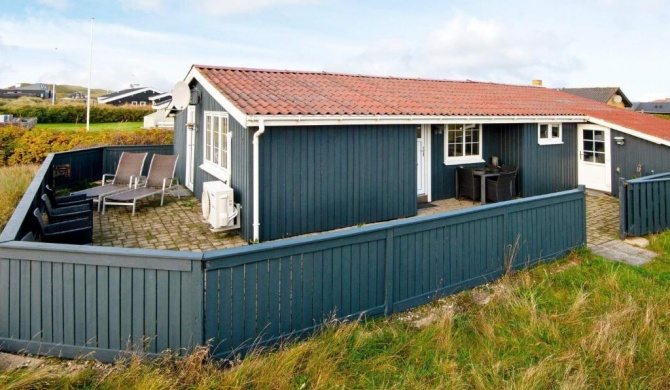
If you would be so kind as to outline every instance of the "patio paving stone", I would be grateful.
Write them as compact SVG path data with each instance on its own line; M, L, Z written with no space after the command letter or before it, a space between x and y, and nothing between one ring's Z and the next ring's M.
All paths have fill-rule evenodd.
M202 221L200 213L200 201L189 193L189 196L183 196L180 200L166 194L164 205L160 207L160 197L151 198L140 201L137 206L135 216L131 216L132 208L121 206L108 206L105 214L94 213L94 222L93 245L133 248L160 249L201 252L207 250L229 248L248 244L236 232L224 235L211 232L208 223Z
M192 195L186 196L179 199L166 195L164 205L160 207L160 197L142 200L138 205L135 216L131 216L131 208L122 206L108 207L105 214L94 213L94 225L93 244L99 246L175 250L201 252L247 245L247 242L240 237L237 231L213 233L208 224L202 221L200 213L200 201ZM618 199L605 194L589 191L586 197L587 219L587 244L591 247L618 239L619 222L618 217ZM419 216L470 208L479 206L479 203L465 198L460 201L453 198L431 202L430 206L418 209Z

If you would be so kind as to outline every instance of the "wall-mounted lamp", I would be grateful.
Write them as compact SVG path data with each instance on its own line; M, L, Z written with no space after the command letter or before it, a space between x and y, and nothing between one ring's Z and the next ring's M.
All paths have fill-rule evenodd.
M188 122L190 123L186 123L186 128L189 130L198 132L197 131L197 127L196 123L192 123Z
M614 140L617 145L623 145L625 144L625 140L624 137L620 136L615 136L617 137L613 137Z

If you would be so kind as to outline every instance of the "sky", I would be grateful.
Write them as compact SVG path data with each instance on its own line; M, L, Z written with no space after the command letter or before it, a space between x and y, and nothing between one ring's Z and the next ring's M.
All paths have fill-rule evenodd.
M530 84L532 79L541 79L547 88L619 86L631 101L645 101L670 97L670 79L667 75L670 64L670 29L667 24L670 13L670 0L565 0L561 1L479 0L404 1L388 0L95 0L0 0L0 88L26 81L87 86L89 73L89 60L92 52L91 87L117 91L136 83L168 92L177 81L184 79L192 64L274 69L324 71L372 75L482 81L515 84Z

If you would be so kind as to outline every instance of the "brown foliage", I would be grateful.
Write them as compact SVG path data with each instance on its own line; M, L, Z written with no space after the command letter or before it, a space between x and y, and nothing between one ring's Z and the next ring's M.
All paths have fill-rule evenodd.
M29 131L15 127L0 127L0 166L41 163L49 153L107 145L137 145L170 144L173 139L173 132L169 130L152 129L146 130L104 130L92 132L81 130L68 131L48 129L37 129Z

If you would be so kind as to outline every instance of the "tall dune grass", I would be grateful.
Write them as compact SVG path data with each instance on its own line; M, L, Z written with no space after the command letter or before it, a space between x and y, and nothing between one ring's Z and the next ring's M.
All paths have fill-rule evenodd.
M433 315L432 323L416 326L405 312L393 318L328 325L311 338L287 344L274 351L256 351L241 361L221 362L210 360L204 348L183 359L166 356L152 361L135 358L110 365L52 360L42 367L0 372L0 388L175 389L330 389L334 388L397 389L451 388L496 389L668 388L670 381L670 294L670 232L656 238L653 248L662 254L658 259L644 267L633 267L605 260L585 251L575 253L561 261L503 277L499 282L424 306L414 313L418 318ZM475 292L489 294L490 300L485 304L475 298Z
M10 217L33 178L39 168L39 165L16 165L18 166L0 167L0 231L4 228Z

